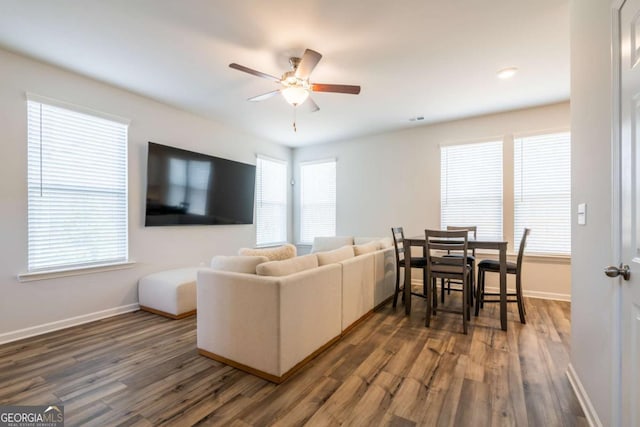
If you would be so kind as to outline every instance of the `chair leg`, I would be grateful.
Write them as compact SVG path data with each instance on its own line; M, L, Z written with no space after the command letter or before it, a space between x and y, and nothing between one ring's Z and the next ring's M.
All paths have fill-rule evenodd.
M438 304L437 293L437 281L434 277L432 280L431 286L432 290L432 296L433 314L436 315L437 308ZM426 302L429 303L429 301Z
M462 301L462 306L463 328L463 332L466 336L468 332L467 330L467 326L468 304L468 287L467 276L465 275L463 279L462 290L463 290Z
M444 304L445 300L445 279L441 279L441 303ZM450 284L449 285L450 287Z
M399 282L400 284L400 267L401 266L397 265L396 272L396 279L394 296L392 306L395 309L397 305L397 298L400 291Z
M476 287L475 280L475 261L470 264L471 269L470 276L470 285L471 283L469 297L471 307L472 306L474 306L475 290L475 285Z
M426 310L425 325L426 327L430 327L430 323L432 311L432 306L431 302L432 294L433 294L432 287L430 283L426 286ZM434 313L435 315L435 311L434 309ZM435 279L432 280L435 281Z
M521 283L521 279L520 275L517 275L516 280L516 294L517 302L519 313L521 323L526 324L525 315L524 303L522 293Z
M476 293L475 316L477 317L479 314L479 310L483 301L484 295L482 295L482 290L484 287L484 271L483 269L479 269L478 274L478 281Z
M450 295L451 291L451 284L450 279L447 279L447 295Z

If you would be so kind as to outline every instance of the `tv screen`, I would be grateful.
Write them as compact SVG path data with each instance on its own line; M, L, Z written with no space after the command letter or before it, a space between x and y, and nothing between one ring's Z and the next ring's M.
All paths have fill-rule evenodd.
M253 224L253 215L255 184L255 166L150 142L148 142L147 175L146 212L145 226L195 225L200 224L216 225L229 224Z

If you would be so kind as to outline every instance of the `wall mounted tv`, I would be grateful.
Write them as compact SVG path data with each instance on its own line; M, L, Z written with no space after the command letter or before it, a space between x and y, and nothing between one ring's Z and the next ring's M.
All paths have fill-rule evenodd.
M199 225L248 224L253 223L253 215L256 166L154 143L148 142L147 173L146 212L145 226Z

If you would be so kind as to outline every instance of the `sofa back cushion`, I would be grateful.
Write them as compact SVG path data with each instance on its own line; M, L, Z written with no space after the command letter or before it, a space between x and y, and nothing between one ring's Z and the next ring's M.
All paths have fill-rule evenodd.
M220 271L227 271L241 273L256 274L256 267L259 265L270 260L264 256L214 256L211 261L211 268Z
M392 237L386 237L379 240L379 249L385 249L390 248L394 246L393 239Z
M357 256L365 254L374 252L379 249L379 242L377 241L371 241L371 242L363 244L353 246L355 256Z
M331 237L315 237L311 251L313 253L329 251L340 248L347 245L354 245L354 238L351 236L333 236Z
M335 250L323 252L319 252L315 254L318 260L318 264L321 266L340 262L355 256L354 250L352 245L347 245Z
M296 247L291 244L285 244L279 247L265 248L258 248L254 249L248 248L241 248L238 253L239 255L248 256L262 256L267 257L269 261L285 260L296 257L297 252Z
M315 254L311 254L280 261L271 261L260 264L256 268L256 274L263 276L285 276L318 267L318 260Z

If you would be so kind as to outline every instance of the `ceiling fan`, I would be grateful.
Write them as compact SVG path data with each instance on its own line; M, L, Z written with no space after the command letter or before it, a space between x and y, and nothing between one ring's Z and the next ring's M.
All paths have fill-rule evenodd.
M296 107L308 100L311 105L312 112L318 111L319 107L309 96L310 92L328 92L350 94L360 94L360 86L352 85L333 84L313 83L309 81L310 75L322 57L320 53L310 49L306 49L302 57L292 57L288 60L291 65L291 70L286 72L279 78L275 76L258 71L236 63L230 63L228 67L241 71L263 78L270 80L280 85L280 88L248 99L248 101L262 101L280 93L290 105Z

